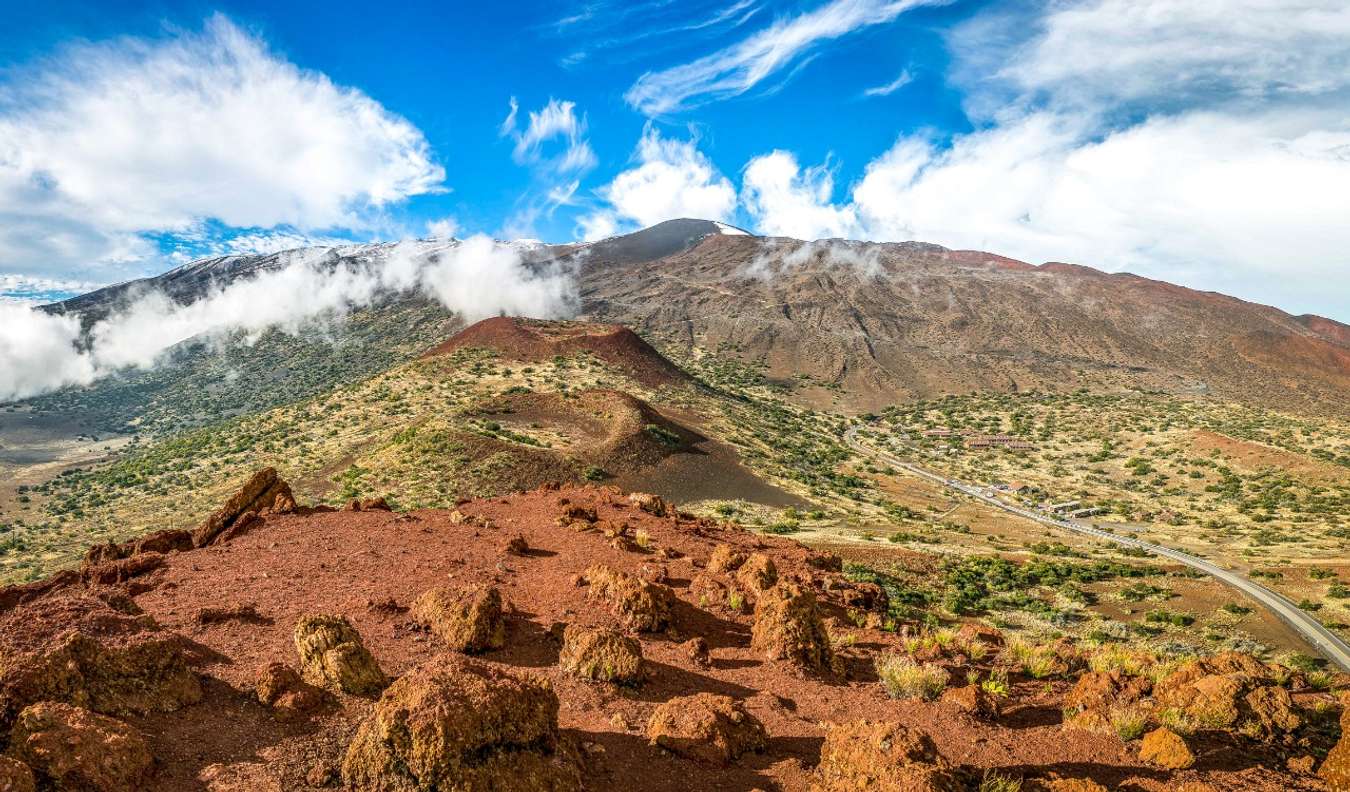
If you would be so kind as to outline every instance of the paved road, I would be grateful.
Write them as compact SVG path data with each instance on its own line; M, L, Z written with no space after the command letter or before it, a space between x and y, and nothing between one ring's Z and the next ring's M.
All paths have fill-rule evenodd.
M1345 671L1350 671L1350 646L1286 597L1243 576L1195 556L1135 538L1114 534L1077 521L1059 518L1004 502L982 489L960 481L943 477L900 459L886 452L866 446L857 439L857 426L845 432L845 442L856 451L935 483L977 499L1002 510L1048 526L1060 528L1118 544L1140 548L1201 571L1238 590L1268 610L1294 630L1333 664Z

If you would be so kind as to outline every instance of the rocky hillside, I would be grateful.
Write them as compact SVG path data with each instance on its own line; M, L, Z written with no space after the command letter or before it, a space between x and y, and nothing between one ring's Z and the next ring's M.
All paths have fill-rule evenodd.
M801 396L815 403L865 409L953 392L1140 388L1178 393L1210 394L1278 409L1343 414L1350 409L1350 327L1322 317L1294 317L1276 309L1127 274L1108 274L1087 267L1054 263L1035 266L994 255L915 243L879 244L834 241L812 242L708 233L694 247L651 261L634 262L597 248L586 257L581 272L583 307L594 318L622 322L673 344L723 350L767 365L768 375L801 384Z
M581 318L624 324L663 346L728 355L765 368L765 375L792 387L801 403L857 411L943 394L988 391L1141 389L1221 397L1303 414L1350 414L1350 326L1320 316L1292 316L1273 308L1125 274L1108 274L1083 266L1055 263L1033 265L993 254L914 243L805 242L732 233L713 222L677 219L625 236L587 244L517 246L528 268L561 263L576 274ZM86 415L100 431L167 431L285 403L410 359L463 325L458 318L424 296L391 293L342 323L295 336L272 333L252 344L188 342L170 354L169 364L147 371L130 370L86 388L68 389L33 401L39 408ZM226 284L302 260L313 266L357 269L378 265L396 246L375 244L261 256L232 256L195 262L160 276L99 290L49 307L50 312L79 313L87 324L107 315L134 295L155 290L186 304Z
M1185 660L1165 659L1121 647L1019 642L977 623L920 626L893 605L884 588L841 572L840 558L680 512L659 498L602 487L552 487L435 510L394 513L380 500L353 501L341 510L296 506L286 484L264 470L216 512L150 536L91 550L82 569L0 592L0 732L4 733L0 786L12 789L99 790L583 790L766 790L830 792L869 790L1308 790L1349 788L1350 741L1339 743L1342 677L1313 678L1239 654Z

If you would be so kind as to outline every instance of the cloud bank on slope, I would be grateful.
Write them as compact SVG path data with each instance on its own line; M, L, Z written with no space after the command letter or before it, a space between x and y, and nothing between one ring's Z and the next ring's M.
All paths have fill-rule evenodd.
M548 318L573 314L577 300L573 275L556 263L527 267L516 249L477 235L462 242L409 242L383 247L368 257L343 258L333 267L328 248L294 251L285 267L232 283L184 306L158 292L145 293L91 328L85 344L78 316L53 316L24 305L0 304L0 399L21 399L69 385L82 385L125 367L151 367L169 347L191 338L241 332L248 341L273 328L292 334L318 323L337 320L347 313L391 294L418 292L434 298L469 322L501 313Z

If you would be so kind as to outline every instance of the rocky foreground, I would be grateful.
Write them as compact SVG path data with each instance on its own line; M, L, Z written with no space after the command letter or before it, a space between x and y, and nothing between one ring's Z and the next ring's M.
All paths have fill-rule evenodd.
M1350 790L1350 741L1340 742L1343 677L1314 678L1240 654L1168 662L1127 648L1026 643L974 622L939 630L895 622L881 587L847 580L838 559L796 544L682 514L658 498L602 487L546 488L501 499L464 502L454 510L393 513L379 500L354 502L341 511L298 508L285 482L270 470L259 473L228 504L196 526L91 549L83 569L0 591L0 790L287 790L345 787L360 790L679 790L1056 790Z

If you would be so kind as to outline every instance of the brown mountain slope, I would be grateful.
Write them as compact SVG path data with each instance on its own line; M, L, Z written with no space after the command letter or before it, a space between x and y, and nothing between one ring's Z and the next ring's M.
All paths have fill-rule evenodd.
M581 289L586 316L598 320L623 322L676 343L728 348L768 364L770 375L786 378L801 373L845 387L845 406L864 409L912 398L971 391L1134 387L1184 393L1206 393L1304 413L1350 413L1350 327L1319 317L1294 317L1276 309L1127 274L1109 274L1078 265L1053 263L1037 266L977 251L951 251L934 245L816 242L711 234L690 249L650 262L631 262L598 249L581 261ZM830 401L829 391L805 391L807 399Z

